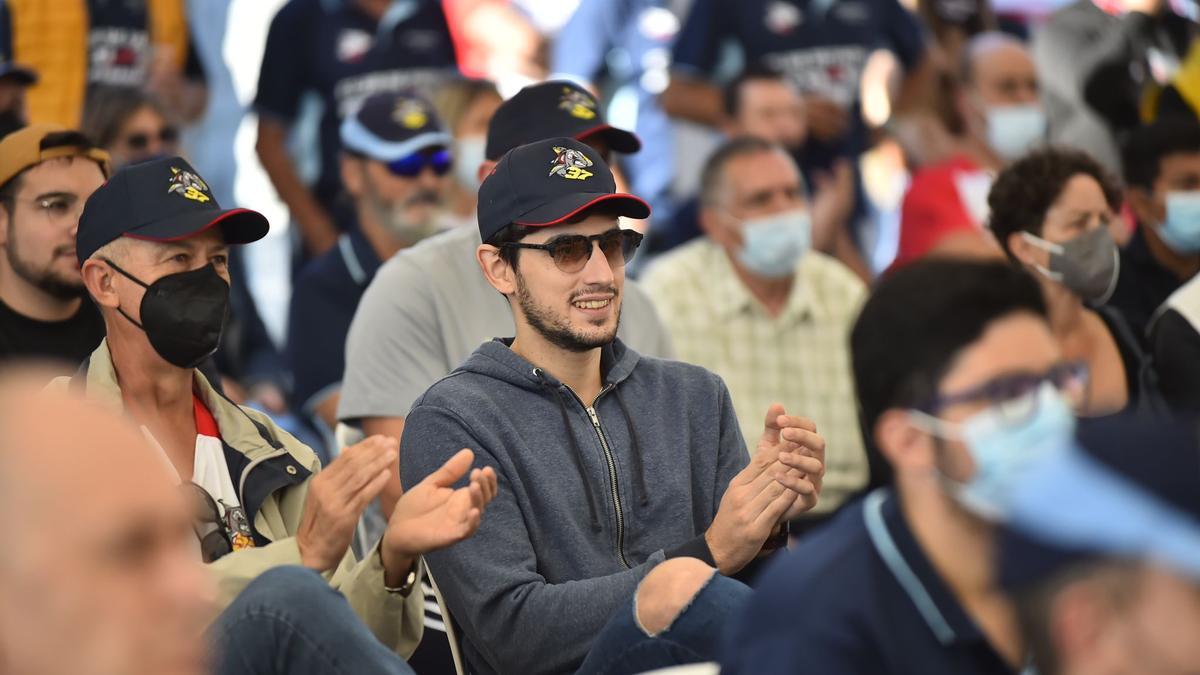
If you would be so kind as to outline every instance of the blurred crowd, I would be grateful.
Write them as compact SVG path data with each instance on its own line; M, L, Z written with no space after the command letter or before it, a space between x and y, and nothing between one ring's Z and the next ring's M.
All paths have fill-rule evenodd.
M1179 674L1200 672L1200 354L1200 5L1194 0L0 0L0 511L14 527L0 562L0 673L636 673L671 667L683 672Z

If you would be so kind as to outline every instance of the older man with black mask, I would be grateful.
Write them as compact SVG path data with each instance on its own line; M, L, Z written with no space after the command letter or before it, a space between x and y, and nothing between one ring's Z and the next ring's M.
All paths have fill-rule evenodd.
M423 600L413 589L420 579L420 555L471 535L496 487L491 471L472 472L467 485L456 492L449 484L466 476L472 462L470 453L459 453L442 467L445 472L403 495L380 542L357 564L348 550L358 518L394 472L398 448L394 439L372 438L347 449L323 471L313 452L256 411L235 405L219 393L195 366L217 349L226 315L230 281L227 266L229 245L253 242L265 235L269 226L261 214L243 209L221 210L204 180L183 160L174 156L128 167L117 174L90 197L80 221L76 250L85 285L104 318L108 336L71 380L57 381L122 410L136 421L199 504L207 505L202 540L203 554L218 578L222 604L228 602L263 572L282 565L300 565L324 574L383 643L402 656L409 656L420 638Z

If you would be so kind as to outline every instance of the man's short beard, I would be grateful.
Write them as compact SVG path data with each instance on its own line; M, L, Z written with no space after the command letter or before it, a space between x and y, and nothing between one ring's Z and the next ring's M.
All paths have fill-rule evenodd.
M8 243L5 247L7 262L17 276L26 282L58 300L71 300L83 297L86 291L81 279L66 279L52 270L53 261L60 255L60 250L56 249L50 263L43 269L39 270L24 261L17 250L16 237L10 236Z
M610 344L615 338L619 326L620 316L618 312L616 324L608 335L583 335L573 330L568 321L549 310L536 304L519 271L515 271L518 301L525 318L534 330L550 343L564 350L580 353L589 351ZM614 295L613 302L619 297Z

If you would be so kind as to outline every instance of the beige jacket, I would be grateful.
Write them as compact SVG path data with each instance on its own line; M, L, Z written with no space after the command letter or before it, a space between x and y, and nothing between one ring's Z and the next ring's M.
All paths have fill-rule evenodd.
M238 406L214 390L204 375L197 370L195 374L196 391L219 425L231 477L254 528L256 547L228 554L210 565L217 577L221 607L227 606L249 582L266 570L281 565L300 565L301 559L294 534L298 529L310 479L321 467L315 452L274 424L268 416L252 409ZM385 590L383 571L377 545L363 561L357 563L349 550L336 571L325 574L332 586L344 594L351 606L381 642L406 659L416 648L422 636L424 601L418 585L407 597ZM58 378L51 383L50 388L86 388L87 396L124 411L123 403L115 370L105 339L75 376Z

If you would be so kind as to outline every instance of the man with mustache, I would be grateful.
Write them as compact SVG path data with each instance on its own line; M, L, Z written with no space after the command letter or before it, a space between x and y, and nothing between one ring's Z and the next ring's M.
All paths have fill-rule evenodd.
M106 180L108 156L79 132L52 125L34 125L9 134L0 143L0 275L0 362L29 357L67 361L72 369L97 347L104 335L104 325L94 305L85 299L86 294L76 261L75 238L80 213L87 198Z
M291 305L287 355L295 377L293 403L307 417L331 429L335 428L347 333L359 301L382 263L394 254L442 228L438 224L446 215L442 209L446 178L452 167L452 137L444 130L430 103L411 95L388 93L369 97L358 112L344 121L340 130L342 146L341 165L342 180L353 201L353 214L359 226L345 228L333 249L311 262L296 279Z

